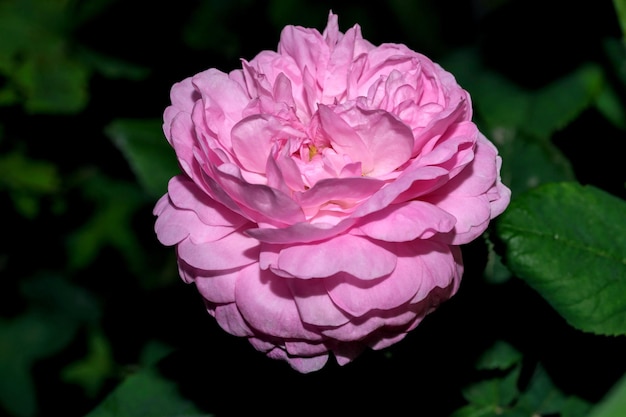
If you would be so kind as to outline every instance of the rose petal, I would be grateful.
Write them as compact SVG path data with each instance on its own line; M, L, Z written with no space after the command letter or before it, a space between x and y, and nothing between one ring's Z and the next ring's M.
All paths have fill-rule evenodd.
M304 220L304 215L299 205L294 202L289 196L265 185L259 184L250 184L243 179L237 167L232 165L222 165L219 169L214 171L214 177L224 191L234 200L238 203L242 210L246 212L250 218L260 221L277 224L292 224Z
M278 52L280 55L292 57L299 69L303 72L306 67L316 77L319 69L325 69L329 58L329 49L318 31L301 27L293 26L286 26L281 32ZM323 79L319 81L323 83ZM325 72L319 71L323 74Z
M378 180L373 178L366 178L359 177L355 178L331 178L322 180L315 184L315 186L308 190L300 193L296 193L294 197L302 208L318 207L329 202L336 202L342 205L351 206L360 201L370 196L383 187L384 182Z
M366 238L350 235L341 235L329 240L312 244L305 244L289 246L281 250L278 256L276 268L301 279L328 277L340 272L344 272L364 280L376 279L391 273L396 266L396 256L384 248Z
M287 353L291 356L311 357L316 356L323 355L328 356L328 349L324 343L311 343L304 341L298 341L300 340L292 341L289 340L285 342L285 349Z
M242 315L252 328L267 335L281 338L298 339L304 339L314 341L323 339L320 335L309 330L304 327L291 293L283 278L278 277L271 272L257 268L247 268L242 270L235 291L236 301Z
M213 303L220 304L235 303L235 287L240 270L222 271L207 271L195 269L190 270L191 267L187 268L189 274L193 276L193 280L199 293L207 300ZM253 264L244 268L257 267Z
M291 290L302 321L308 324L323 327L341 326L350 320L350 316L341 311L331 299L326 289L325 280L312 279L308 280L294 279L288 279L287 282Z
M413 147L413 135L411 130L408 126L388 112L380 110L366 110L356 106L339 114L346 124L352 127L361 140L363 149L355 149L356 144L350 142L346 144L341 143L341 147L337 147L337 137L331 137L333 146L337 151L349 154L353 161L360 161L363 167L363 175L375 178L383 176L395 170L407 161L411 155Z
M212 68L192 76L192 82L196 89L202 96L205 103L205 108L219 108L223 113L225 117L223 121L225 124L224 128L229 131L232 126L233 122L241 118L241 113L248 103L250 99L242 85L232 79L226 74L216 69Z
M364 218L359 226L360 230L370 237L389 242L407 242L418 238L427 239L438 233L445 233L451 231L456 222L456 218L444 210L432 204L422 201L415 200L404 203L391 205L386 209L381 210Z
M241 167L254 172L261 173L265 172L267 161L274 143L280 140L285 140L291 137L303 136L303 133L274 117L263 114L246 117L236 124L231 131L231 137L233 149L239 161Z
M273 359L285 360L294 370L304 374L316 371L324 367L328 360L328 353L321 355L309 357L291 356L286 352L277 348L267 353L267 356Z
M418 292L427 293L434 287L440 284L443 276L447 278L444 283L446 287L452 278L453 267L448 264L455 262L448 252L438 253L448 249L443 245L426 241L415 241L408 243L386 245L397 257L397 266L390 275L378 280L366 281L343 275L334 276L324 280L328 292L334 303L338 305L341 309L356 317L360 317L373 310L391 310L413 299Z
M219 305L215 308L214 317L222 329L235 336L244 337L248 337L254 334L253 330L249 327L239 312L237 305L233 303L223 305Z
M172 202L176 207L193 211L204 224L214 226L228 226L236 228L246 223L246 219L230 210L217 202L208 196L193 182L188 178L180 175L172 178L168 185L168 193Z
M236 232L230 234L219 240L207 242L195 243L189 238L184 240L178 244L177 248L179 257L193 267L206 270L225 270L242 267L256 261L258 257L258 241L245 235L240 232Z

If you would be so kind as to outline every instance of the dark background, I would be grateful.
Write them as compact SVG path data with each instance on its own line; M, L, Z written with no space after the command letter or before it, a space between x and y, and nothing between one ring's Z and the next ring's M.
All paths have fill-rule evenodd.
M196 289L179 281L173 262L173 249L160 246L153 233L152 201L146 203L134 214L132 226L150 265L144 272L130 271L124 258L116 248L104 246L92 264L70 274L70 280L96 296L101 313L100 325L110 344L114 361L129 373L137 363L146 340L160 340L176 349L161 365L164 374L178 381L183 393L218 416L260 414L279 415L334 414L446 416L465 403L460 389L475 379L474 361L494 340L507 340L524 354L525 363L542 363L561 391L596 403L626 370L625 339L584 334L570 327L539 295L515 277L495 286L482 278L488 252L482 239L463 248L467 268L459 293L429 317L403 341L381 352L367 351L350 364L339 368L332 359L322 371L300 376L283 363L267 359L244 340L225 334L205 311ZM29 114L16 105L1 108L3 133L0 151L8 151L29 137L28 153L32 158L53 160L62 175L72 176L88 166L115 180L134 182L134 175L122 154L103 132L103 127L116 118L160 118L168 103L171 84L213 66L226 72L238 67L240 58L251 59L262 49L276 49L282 26L292 23L324 30L329 9L338 14L341 32L358 22L365 38L374 43L400 42L438 61L459 48L477 47L485 64L526 89L540 88L591 60L607 65L603 40L622 37L611 2L530 1L526 0L395 1L372 4L354 1L198 1L158 2L135 0L113 1L98 14L71 32L73 42L149 69L149 75L140 81L109 78L96 74L89 81L89 102L79 114ZM78 190L69 187L64 195L65 209L59 214L52 209L54 198L44 198L39 216L33 220L16 215L6 194L1 194L5 223L1 245L0 314L8 319L24 312L29 301L20 295L20 281L43 271L66 271L68 233L86 223L97 207ZM624 136L591 108L555 135L554 142L573 164L577 179L625 198L623 153L617 149ZM85 395L81 388L58 377L64 367L87 352L87 329L80 328L72 342L52 356L36 361L32 370L40 415L84 416L120 382L123 372L109 376L94 396ZM145 286L145 279L160 283Z

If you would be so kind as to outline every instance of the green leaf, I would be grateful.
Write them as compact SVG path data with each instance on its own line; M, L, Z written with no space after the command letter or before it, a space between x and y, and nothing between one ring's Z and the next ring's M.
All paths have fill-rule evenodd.
M473 104L480 119L487 127L495 129L505 128L514 131L524 124L530 103L530 98L528 92L524 90L500 74L485 67L481 60L479 51L472 48L459 49L440 61L443 66L454 74L460 85L471 94Z
M15 76L21 91L25 97L25 109L31 113L62 114L72 114L80 112L86 105L89 97L88 90L89 69L82 63L66 56L61 53L49 53L37 55L30 55L18 69ZM50 49L56 49L57 45L51 45Z
M18 189L38 194L42 194L51 193L57 191L60 184L60 179L55 165L47 161L34 160L29 158L21 151L13 151L0 156L0 188Z
M46 161L33 160L29 158L20 150L15 150L0 156L0 190L7 189L17 211L23 216L29 218L33 218L39 213L39 199L44 195L52 194L58 190L61 181L55 165Z
M561 417L590 417L589 412L591 408L591 403L578 397L574 396L570 396L566 398L566 399L561 410Z
M595 103L596 109L610 122L616 127L622 129L626 129L626 109L622 103L620 98L616 91L608 86L606 86L598 97Z
M479 119L491 129L510 129L516 132L521 132L537 139L549 139L553 133L568 125L587 108L596 103L605 88L606 78L600 66L594 63L585 64L565 76L554 81L544 87L534 90L523 89L500 74L484 66L479 58L479 53L474 49L458 50L442 61L445 68L450 69L463 87L470 92Z
M449 417L503 417L503 409L497 406L488 405L484 405L468 404L453 412Z
M617 127L621 129L626 129L626 110L624 105L618 92L620 89L615 87L607 82L602 91L595 104L598 111ZM626 42L613 38L606 38L603 43L603 48L610 64L610 68L618 83L623 87L626 83Z
M618 80L622 85L626 85L626 44L623 40L619 40L614 38L606 38L603 42L603 48L611 66L612 71L616 76Z
M153 368L145 368L127 378L99 405L85 417L175 417L181 416L207 417L211 415L202 412L192 401L183 397L179 391L175 382L166 378Z
M500 340L495 342L493 346L484 352L479 358L476 365L477 369L482 370L505 370L511 368L511 367L520 363L522 359L522 354L507 342Z
M76 329L75 324L56 314L51 314L47 311L32 310L11 320L0 319L0 380L0 404L15 417L26 417L34 415L37 410L37 406L35 386L31 372L32 367L37 360L47 357L56 353L68 344L73 338Z
M83 288L71 283L63 277L54 274L46 273L35 277L23 280L20 287L21 292L30 303L51 312L49 314L59 315L65 318L70 322L94 324L100 319L101 313L100 306L97 297Z
M584 69L575 72L563 81L558 81L554 84L537 91L529 91L521 88L500 74L485 67L480 60L480 54L475 49L465 49L456 52L443 61L445 67L451 70L461 85L470 92L476 112L476 121L480 129L498 148L503 160L501 172L503 182L511 188L514 197L522 192L547 182L571 180L575 179L570 162L552 142L550 136L557 127L561 127L576 115L576 110L581 111L591 100L590 96L585 95L587 78L591 78ZM536 106L550 106L552 97L559 94L572 85L583 91L582 98L570 101L563 99L564 103L557 108L552 108L545 114L537 115Z
M21 359L13 358L13 360L8 360L3 346L4 342L0 341L0 374L3 376L0 379L0 404L11 416L18 417L26 417L35 416L37 409L37 405L35 385L30 372L30 364ZM0 334L4 339L3 323L0 322Z
M537 91L532 93L527 115L522 128L533 136L540 138L549 138L554 132L563 128L572 121L595 101L602 91L604 84L604 76L600 68L594 64L586 64L569 74L555 81L549 85Z
M486 239L487 243L487 262L484 269L483 277L487 283L494 284L500 284L505 282L512 278L512 275L510 271L504 264L500 255L496 251L492 239Z
M34 415L37 411L37 400L35 383L31 371L37 361L54 355L66 348L74 338L80 326L84 323L92 323L99 318L99 308L95 299L83 289L72 285L60 276L48 274L44 274L23 280L20 284L20 289L30 308L24 313L12 319L0 319L0 405L16 417L26 417Z
M151 71L148 68L140 66L109 56L91 50L86 48L77 49L77 57L83 62L97 71L105 77L113 79L118 79L123 78L135 81L141 80L147 77Z
M520 375L521 367L517 366L503 377L484 380L474 383L462 389L463 395L469 403L481 406L488 406L495 410L500 409L507 406L515 399L518 394L517 381Z
M626 0L613 0L614 7L616 11L617 16L621 29L624 40L626 41Z
M544 183L564 181L571 181L575 179L574 172L570 162L554 144L548 139L539 139L515 130L504 128L490 130L490 137L499 149L503 162L501 171L502 181L510 187L513 197Z
M167 184L170 178L181 172L174 151L164 137L161 120L117 119L107 126L106 133L123 153L137 177L139 182L152 197L159 197L167 191Z
M526 389L519 398L515 407L524 411L526 415L546 415L558 413L562 409L566 399L563 394L553 383L543 366L538 365Z
M88 337L88 351L87 356L72 363L64 368L61 376L65 381L78 384L83 387L87 396L93 398L100 390L108 378L112 376L116 367L109 342L105 336L99 331L92 330Z
M603 399L598 404L593 407L587 417L613 417L626 415L626 375L624 375L611 389Z
M119 250L120 254L125 257L132 271L138 273L144 272L145 256L144 252L133 227L133 217L141 206L146 203L146 196L142 194L135 184L110 179L97 173L83 184L83 190L87 197L96 204L95 211L81 228L68 236L68 251L70 268L82 268L94 261L102 248L108 245Z
M505 245L505 262L515 275L524 280L534 288L573 326L581 330L606 335L626 334L626 269L626 202L592 186L582 186L576 183L566 182L547 184L529 191L515 199L496 224L497 233Z

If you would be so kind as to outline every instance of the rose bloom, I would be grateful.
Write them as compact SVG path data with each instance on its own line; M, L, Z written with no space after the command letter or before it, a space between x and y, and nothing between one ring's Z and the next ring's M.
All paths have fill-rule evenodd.
M496 149L473 124L470 98L450 74L429 59L401 44L374 45L363 38L358 24L341 34L336 15L330 12L325 32L290 25L283 29L277 51L264 51L229 74L211 68L172 86L170 106L164 112L164 134L176 153L182 172L170 180L167 192L155 206L157 237L163 245L176 245L180 276L187 282L195 284L216 322L230 334L247 338L252 345L270 357L287 361L296 371L309 372L323 368L331 352L341 366L351 361L366 348L381 349L400 341L429 313L458 290L463 268L460 246L477 238L508 205L511 191L500 182L500 159Z

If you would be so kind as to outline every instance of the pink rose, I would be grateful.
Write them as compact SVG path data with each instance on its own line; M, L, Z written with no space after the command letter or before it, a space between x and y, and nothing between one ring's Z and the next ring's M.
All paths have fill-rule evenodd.
M211 68L172 86L171 105L164 111L164 131L184 172L170 180L167 193L155 204L156 232L163 245L176 245L180 274L186 282L195 283L210 313L228 333L247 338L253 346L273 358L285 360L295 369L305 373L323 368L331 351L341 366L353 360L365 347L380 349L399 341L429 313L457 291L463 270L460 246L477 238L508 204L511 192L499 181L500 159L495 148L473 124L470 98L450 74L429 59L399 43L376 46L363 39L358 25L341 34L336 15L330 13L325 32L290 25L283 29L277 51L264 51L229 74Z

